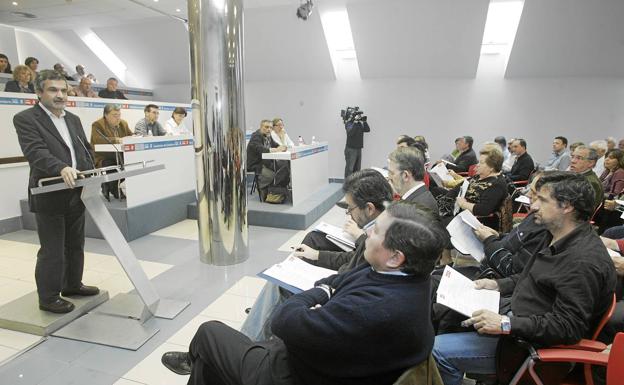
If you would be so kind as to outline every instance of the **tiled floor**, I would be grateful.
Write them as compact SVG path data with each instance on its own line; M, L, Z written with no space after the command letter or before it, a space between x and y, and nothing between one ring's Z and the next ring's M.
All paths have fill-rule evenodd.
M163 352L169 350L186 350L198 326L207 320L219 320L238 330L246 318L244 309L251 306L264 284L264 280L254 277L257 273L272 264L283 260L291 251L290 247L299 244L307 232L251 226L249 232L249 260L234 266L212 266L201 263L198 256L197 223L193 220L186 220L131 242L131 246L146 273L162 298L189 300L192 304L173 320L153 319L148 321L161 330L136 352L54 337L43 339L37 336L0 329L0 385L55 384L149 385L162 384L173 385L186 383L187 377L174 375L161 365L160 358ZM24 230L0 236L0 306L34 290L34 266L39 245L36 233ZM97 285L109 291L111 297L118 293L130 291L134 288L104 240L86 239L84 283ZM321 220L340 226L344 218L344 210L334 207Z

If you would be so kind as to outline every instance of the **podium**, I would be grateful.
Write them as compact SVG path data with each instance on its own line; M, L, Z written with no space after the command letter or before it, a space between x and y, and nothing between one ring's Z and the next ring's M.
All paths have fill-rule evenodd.
M166 167L162 164L150 165L148 161L120 166L114 166L80 172L81 178L76 181L76 187L82 187L81 199L90 215L114 253L136 290L137 294L119 294L81 317L52 333L51 335L72 339L128 349L135 351L160 330L148 321L154 317L160 318L173 319L191 303L187 302L161 299L142 268L133 252L105 206L100 194L101 183L126 179L156 171L162 170ZM68 189L60 177L41 179L38 187L30 189L33 195Z

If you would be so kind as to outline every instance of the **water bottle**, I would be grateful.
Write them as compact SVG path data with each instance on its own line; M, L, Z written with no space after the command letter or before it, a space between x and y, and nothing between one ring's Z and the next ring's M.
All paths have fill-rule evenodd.
M298 136L298 145L301 146L305 144L303 139L302 136Z
M312 136L311 140L311 144L316 144L316 141L315 136Z

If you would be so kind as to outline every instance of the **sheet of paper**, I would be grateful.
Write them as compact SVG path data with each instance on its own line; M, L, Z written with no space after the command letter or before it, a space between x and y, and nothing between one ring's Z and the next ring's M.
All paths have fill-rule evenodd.
M463 254L470 255L478 261L481 262L485 255L482 242L477 238L473 231L473 228L463 220L462 216L458 215L447 225L447 230L451 237L451 242L456 249Z
M336 274L337 271L312 265L294 256L290 255L284 261L274 265L258 275L264 278L273 280L278 284L282 283L288 286L296 288L303 291L313 288L315 282L323 278Z
M456 164L451 162L444 159L442 159L440 160L446 164L452 165L453 166L457 166Z
M607 248L607 250L609 254L609 256L614 256L621 257L622 255L617 251L615 251L611 249Z
M430 171L430 174L434 174L438 176L441 180L446 181L453 181L454 179L449 173L444 163L439 163L433 167Z
M385 177L383 178L388 178L388 170L383 168L375 167L369 167L372 169L377 171L383 175Z
M465 197L469 184L469 183L468 179L465 179L460 188L460 189L459 193L457 197ZM457 215L461 209L456 201L454 206L454 210L453 215Z
M479 290L475 289L474 282L464 276L449 266L446 266L443 273L437 292L437 302L446 306L470 318L474 312L483 309L498 313L499 309L500 292L492 290Z
M340 248L344 251L348 252L354 250L355 247L352 246L348 244L346 244L341 240L332 236L333 235L326 234L326 239L327 239L334 244Z
M324 222L320 222L314 230L319 231L331 236L335 239L339 240L343 243L355 249L355 239L351 235L347 233L341 228Z
M519 195L516 199L515 197L515 201L523 204L530 205L531 203L530 198L527 196L523 195Z
M481 222L468 210L463 210L459 215L464 223L465 223L471 227L471 228L476 230L478 228L482 226Z

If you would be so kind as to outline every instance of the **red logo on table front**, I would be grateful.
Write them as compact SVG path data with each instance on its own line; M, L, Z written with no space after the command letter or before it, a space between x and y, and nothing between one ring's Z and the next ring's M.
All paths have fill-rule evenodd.
M124 151L127 152L131 151L135 151L135 145L133 144L125 144L124 147Z
M66 104L67 107L76 107L76 102L74 101L67 101Z
M36 99L25 99L24 102L24 104L29 105L35 105L37 101Z

